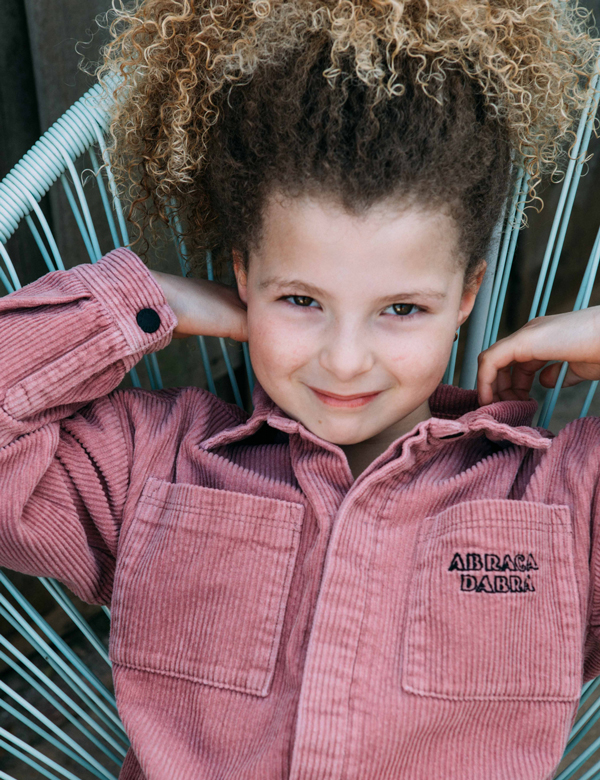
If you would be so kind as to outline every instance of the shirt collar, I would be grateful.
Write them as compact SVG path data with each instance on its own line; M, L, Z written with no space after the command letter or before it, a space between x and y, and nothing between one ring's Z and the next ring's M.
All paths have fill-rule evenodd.
M516 444L537 449L545 449L551 446L552 433L531 426L538 403L532 399L525 401L502 401L479 407L476 391L463 389L448 385L439 385L429 400L432 417L416 426L412 431L399 438L398 443L420 432L429 440L451 438L467 434L483 434L489 439L495 441L507 440ZM253 413L245 420L222 430L206 439L199 445L206 451L245 439L253 434L265 423L271 427L290 434L297 433L327 449L335 447L306 429L301 423L291 418L277 406L257 382L252 396L254 407Z
M548 431L531 427L538 404L534 399L523 401L514 400L497 402L484 406L479 406L476 390L466 390L448 385L439 385L429 400L432 417L428 420L430 436L437 438L444 438L455 435L481 432L492 441L506 440L517 444L539 449L546 449L551 446L553 435Z

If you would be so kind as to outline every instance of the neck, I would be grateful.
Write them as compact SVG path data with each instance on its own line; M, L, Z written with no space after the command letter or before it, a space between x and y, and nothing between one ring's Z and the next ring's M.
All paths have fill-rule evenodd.
M408 415L369 439L350 445L340 445L346 455L354 480L397 439L412 429L419 423L429 419L431 415L428 399Z

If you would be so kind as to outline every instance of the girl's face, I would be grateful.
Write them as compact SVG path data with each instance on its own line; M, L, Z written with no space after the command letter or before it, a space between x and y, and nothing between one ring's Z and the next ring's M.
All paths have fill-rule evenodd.
M256 377L266 392L288 415L325 440L346 446L373 438L391 429L401 436L403 419L411 422L408 428L429 416L427 400L443 377L457 327L465 321L473 306L478 285L464 291L464 274L458 259L456 224L443 212L383 205L372 209L364 216L353 216L329 201L306 197L285 200L272 197L266 209L260 247L250 255L247 272L236 262L236 274L240 298L247 304L249 348Z

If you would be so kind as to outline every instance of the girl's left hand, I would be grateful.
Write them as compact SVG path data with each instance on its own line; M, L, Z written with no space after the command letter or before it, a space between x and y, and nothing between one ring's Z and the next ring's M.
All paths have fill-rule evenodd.
M479 355L477 386L479 401L481 405L503 400L527 400L537 371L543 368L539 377L541 385L548 388L554 387L560 371L562 362L568 361L569 365L563 385L568 387L585 380L600 380L600 305L577 311L533 319L513 334L497 342ZM550 361L561 361L550 365L545 365Z

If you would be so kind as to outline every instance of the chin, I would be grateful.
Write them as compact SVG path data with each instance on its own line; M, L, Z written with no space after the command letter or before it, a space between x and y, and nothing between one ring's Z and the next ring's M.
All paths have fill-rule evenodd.
M343 446L356 444L371 438L375 433L368 432L346 431L341 430L332 427L324 426L314 426L309 424L303 423L307 429L324 440L339 446Z

